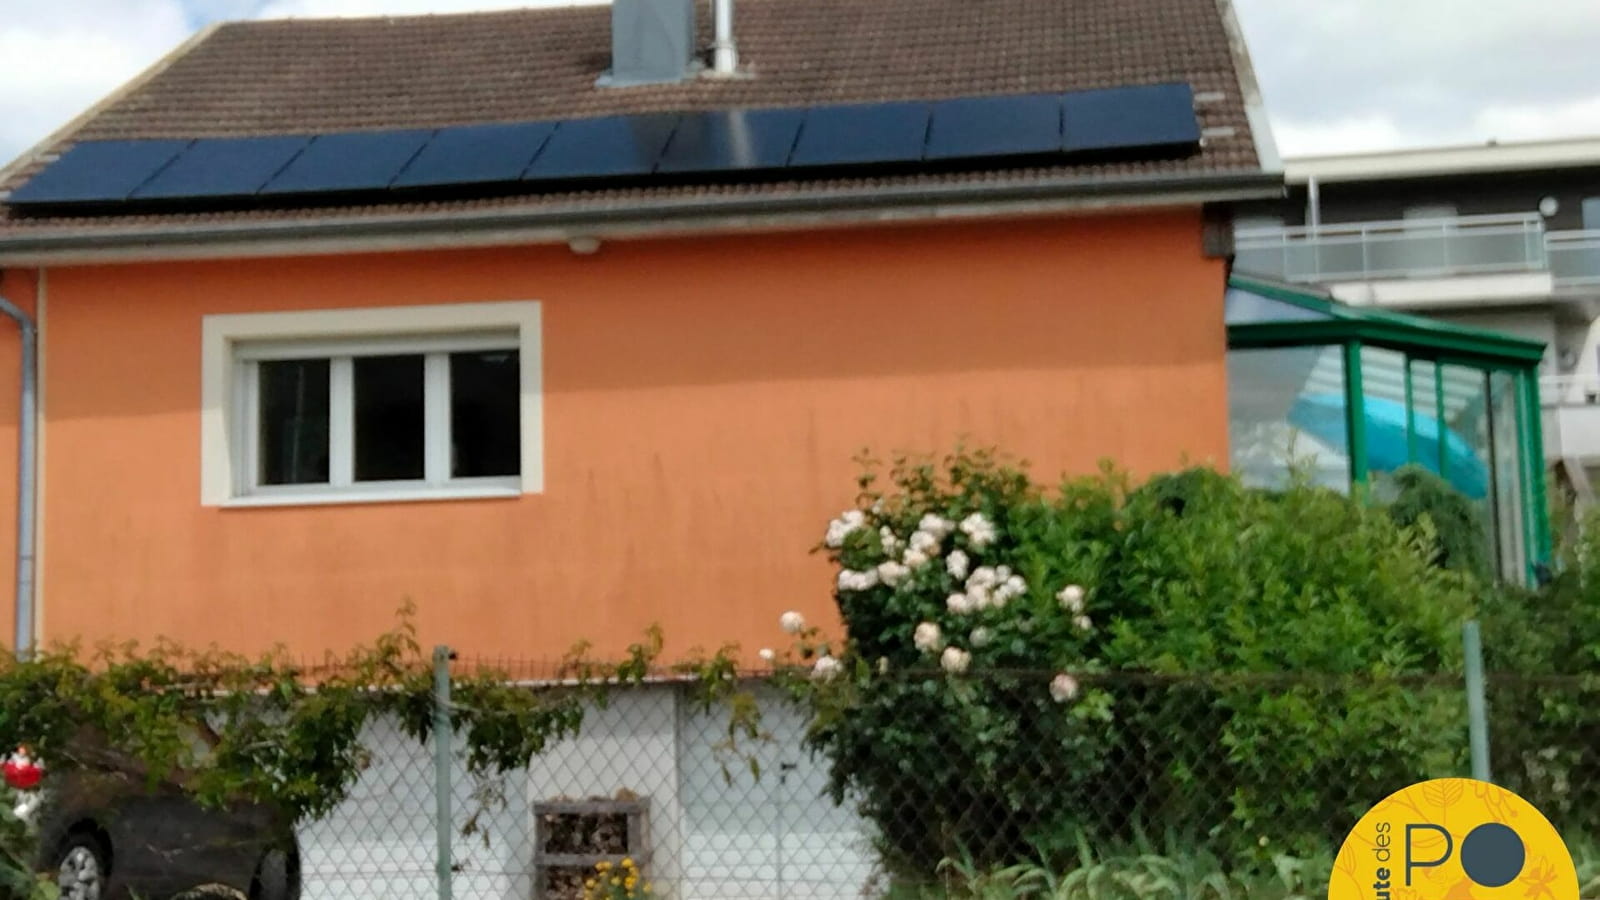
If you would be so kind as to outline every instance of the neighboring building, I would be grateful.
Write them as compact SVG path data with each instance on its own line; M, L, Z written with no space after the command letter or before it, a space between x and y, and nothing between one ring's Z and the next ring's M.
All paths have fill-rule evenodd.
M1600 138L1293 159L1286 161L1287 199L1241 205L1237 211L1237 271L1327 288L1335 298L1351 304L1417 312L1442 321L1502 331L1545 343L1548 350L1541 366L1545 456L1580 500L1591 499L1590 475L1600 464L1600 316Z

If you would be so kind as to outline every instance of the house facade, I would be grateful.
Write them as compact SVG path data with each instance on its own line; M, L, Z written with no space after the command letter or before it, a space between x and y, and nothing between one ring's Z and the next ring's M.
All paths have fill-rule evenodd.
M1107 458L1136 473L1228 459L1224 293L1227 203L1278 193L1249 70L1227 7L1205 0L1043 5L1014 0L995 10L940 0L906 0L881 9L750 0L740 5L736 71L705 71L697 53L631 87L614 75L637 62L623 32L630 5L405 19L240 23L208 31L8 168L0 214L0 293L38 324L38 448L29 635L36 642L156 639L317 655L379 633L412 601L423 638L481 655L553 660L581 639L613 652L660 622L670 649L770 643L779 610L830 619L828 573L809 551L827 517L851 500L858 456L992 443L1029 460L1042 475L1088 471ZM1066 145L1009 157L991 138L1022 133L984 102L1066 103ZM772 164L749 148L796 110L809 118ZM667 173L678 152L747 155L680 178ZM907 115L917 140L910 157L875 158ZM0 385L2 428L15 429L17 384ZM1144 126L1105 109L1153 103ZM511 177L484 176L513 154ZM379 182L358 181L392 156Z

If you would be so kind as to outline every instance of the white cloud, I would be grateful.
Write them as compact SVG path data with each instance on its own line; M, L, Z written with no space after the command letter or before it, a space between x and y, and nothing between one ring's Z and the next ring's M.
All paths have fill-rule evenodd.
M1600 100L1600 55L1592 50L1600 39L1600 4L1592 0L1543 0L1535 6L1479 0L1238 0L1240 15L1278 137L1288 154L1560 136L1595 130L1591 121L1561 113L1587 110Z
M1600 136L1600 95L1570 102L1551 104L1534 104L1518 106L1495 105L1479 110L1475 117L1476 130L1498 140L1533 140L1574 136L1591 137Z
M1334 120L1306 122L1292 120L1281 120L1274 123L1273 132L1281 153L1286 157L1367 151L1392 147L1404 142L1406 136L1393 121L1382 113Z
M74 0L70 3L31 3L20 9L7 8L0 20L0 60L4 60L5 76L0 82L0 161L8 161L154 62L185 38L191 29L180 0Z

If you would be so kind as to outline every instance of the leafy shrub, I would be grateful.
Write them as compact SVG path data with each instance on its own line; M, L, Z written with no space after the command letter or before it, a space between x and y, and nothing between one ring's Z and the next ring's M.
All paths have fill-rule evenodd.
M1438 549L1436 563L1441 567L1487 577L1492 573L1484 516L1471 500L1439 476L1420 466L1403 467L1380 479L1377 486L1390 517L1403 526L1416 526L1427 516L1435 535Z
M1459 625L1472 611L1476 587L1470 578L1429 564L1437 553L1427 526L1400 526L1380 509L1330 491L1298 485L1276 495L1247 489L1234 479L1197 468L1135 488L1113 471L1041 491L1022 470L986 452L960 452L940 464L900 459L881 490L872 468L862 476L858 504L831 523L822 548L839 567L836 600L850 636L838 645L788 620L813 676L803 689L817 711L810 744L828 758L834 798L855 797L877 828L886 868L906 878L930 878L940 858L967 858L981 871L1035 859L1050 868L1071 858L1079 834L1104 842L1128 841L1144 821L1182 822L1213 852L1268 864L1273 855L1324 851L1365 807L1400 784L1459 771L1466 741L1458 683L1436 691L1402 676L1459 671ZM1275 685L1261 679L1286 672L1325 676ZM1340 774L1337 785L1311 779L1317 771Z

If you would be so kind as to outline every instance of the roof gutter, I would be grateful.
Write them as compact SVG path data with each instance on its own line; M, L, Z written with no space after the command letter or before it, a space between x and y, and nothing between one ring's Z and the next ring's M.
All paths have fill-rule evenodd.
M34 583L37 450L37 330L33 319L18 306L0 295L0 313L14 320L19 327L21 342L21 367L17 462L17 544L15 566L15 633L14 650L19 659L31 658L34 643L35 599Z
M851 226L885 223L1025 216L1140 208L1177 207L1283 196L1282 175L1274 173L1248 173L1098 179L1070 178L965 184L882 186L864 190L816 190L791 194L646 201L599 208L592 204L549 207L356 215L315 219L141 224L119 229L104 226L0 235L0 264L30 265L425 249L568 241L573 237L620 238Z

